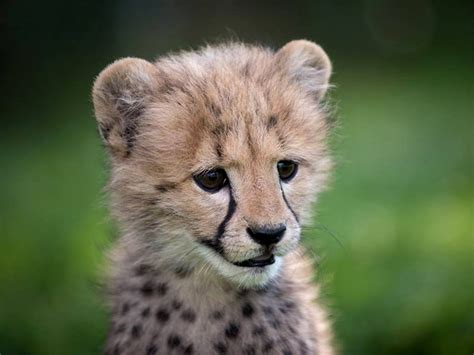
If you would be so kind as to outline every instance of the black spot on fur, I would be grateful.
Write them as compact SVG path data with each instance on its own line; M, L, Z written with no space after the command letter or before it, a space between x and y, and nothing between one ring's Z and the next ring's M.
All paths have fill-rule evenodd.
M309 353L309 349L307 345L303 340L299 339L298 342L300 349L302 355L308 354Z
M143 309L141 313L141 315L143 318L147 318L150 314L150 309L151 308L147 307Z
M232 339L236 339L239 334L240 330L240 326L237 324L232 322L230 323L229 323L225 330L225 334L227 338Z
M278 329L281 327L281 323L280 320L276 319L272 319L270 322L270 324L273 328Z
M156 318L159 322L164 323L168 321L170 317L170 315L167 309L163 308L159 308L156 312Z
M126 324L122 323L120 324L116 327L115 332L117 334L123 333L126 329Z
M212 114L216 117L220 116L222 112L222 111L219 106L218 106L214 103L210 103L209 106L209 108Z
M216 151L216 155L217 153L218 158L222 158L223 154L222 149L222 145L220 143L216 143L215 149Z
M158 349L156 345L155 344L151 344L147 347L146 352L146 354L149 355L155 355L157 353Z
M246 346L245 346L244 350L244 354L247 355L256 355L256 351L254 346L252 345L248 345Z
M261 326L255 326L253 329L252 334L255 336L260 336L264 334L265 334L265 329Z
M151 271L151 266L146 264L139 264L135 269L135 275L137 276L141 276L145 275Z
M173 300L171 304L171 305L174 310L178 310L182 307L182 303L180 301L174 300Z
M227 347L223 342L219 342L214 345L214 349L220 354L226 354L227 352Z
M271 286L266 285L261 288L260 288L255 292L260 295L265 294L269 291L270 287Z
M148 297L152 295L154 290L154 286L152 282L150 281L146 281L142 286L140 290L143 295Z
M226 135L230 132L230 127L226 125L221 125L217 126L211 131L214 136L219 140L225 140Z
M196 316L195 312L190 309L183 311L183 313L181 315L181 319L185 320L186 321L192 323L196 320Z
M156 288L157 293L162 296L166 294L168 290L168 285L165 283L159 283Z
M267 128L268 130L272 128L276 125L278 121L276 117L277 116L271 115L267 123Z
M142 326L139 324L137 324L132 327L131 332L132 337L137 338L141 336L142 334Z
M244 317L248 318L252 317L255 311L252 305L252 304L247 302L247 303L244 304L242 308L242 313Z
M162 185L155 185L155 190L161 193L165 193L177 187L176 186L175 184L164 184Z
M271 316L274 315L274 311L272 307L268 306L264 306L263 308L263 312L267 315Z
M130 310L130 306L128 302L125 302L122 306L121 313L122 315L126 315L129 311Z
M117 345L116 343L112 350L112 354L115 355L119 355L121 352L120 346L117 342Z
M224 313L221 311L215 311L211 314L211 318L215 319L216 320L220 320L224 317Z
M284 350L283 351L283 355L293 355L293 352L291 350L287 349L286 349Z
M168 347L172 349L177 347L180 346L181 342L181 337L175 334L171 334L168 338L167 343Z
M249 294L249 290L247 289L242 289L238 291L237 294L238 297L242 297L242 298L247 296Z
M193 344L191 344L187 346L184 350L184 354L192 354L194 353Z
M273 341L270 340L266 342L265 343L263 346L262 351L265 353L271 351L273 349L274 345Z

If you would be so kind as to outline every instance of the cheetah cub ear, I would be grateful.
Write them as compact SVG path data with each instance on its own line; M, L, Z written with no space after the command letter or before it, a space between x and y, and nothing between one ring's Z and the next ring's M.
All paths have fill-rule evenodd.
M311 95L319 101L323 98L329 86L329 81L332 71L332 66L328 56L322 48L313 42L305 40L295 40L288 43L279 50L276 54L277 62L282 70L286 71L292 80L300 85Z
M113 157L124 158L130 154L134 143L139 119L148 104L156 93L159 86L159 80L158 69L148 61L136 58L124 58L111 64L102 71L94 83L93 92L93 103L101 137Z

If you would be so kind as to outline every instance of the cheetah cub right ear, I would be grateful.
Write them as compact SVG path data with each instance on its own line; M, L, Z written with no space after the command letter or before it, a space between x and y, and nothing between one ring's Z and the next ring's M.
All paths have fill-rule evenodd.
M135 58L125 58L116 61L103 70L95 81L93 89L93 98L95 113L97 119L102 140L113 158L121 159L129 155L134 142L139 119L148 103L151 102L159 87L159 73L157 67L146 60Z
M304 40L295 40L288 43L279 50L276 54L277 62L280 66L294 82L299 84L306 91L318 101L322 99L330 85L329 81L332 71L332 66L328 56L320 46L310 41Z

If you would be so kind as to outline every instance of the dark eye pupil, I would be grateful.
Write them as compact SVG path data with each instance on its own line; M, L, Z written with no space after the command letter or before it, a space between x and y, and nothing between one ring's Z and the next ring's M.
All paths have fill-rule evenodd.
M278 162L277 167L279 175L282 180L290 180L296 173L297 168L297 164L294 162L285 160L283 161Z
M213 192L217 191L223 187L227 182L227 177L224 170L220 169L211 170L194 176L195 180L200 187L207 191Z

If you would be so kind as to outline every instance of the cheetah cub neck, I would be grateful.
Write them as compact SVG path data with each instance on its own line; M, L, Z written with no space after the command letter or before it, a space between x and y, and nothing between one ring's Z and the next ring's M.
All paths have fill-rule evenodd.
M331 63L323 50L311 41L291 41L276 52L266 48L235 43L213 46L160 58L154 63L134 58L120 59L109 66L98 76L93 89L93 98L100 134L109 155L111 212L119 224L122 234L111 254L108 288L111 308L111 322L105 352L114 354L333 354L330 329L324 310L317 301L317 287L310 284L312 269L300 245L301 226L310 220L311 205L325 184L331 165L326 143L329 127L323 103L331 72Z

